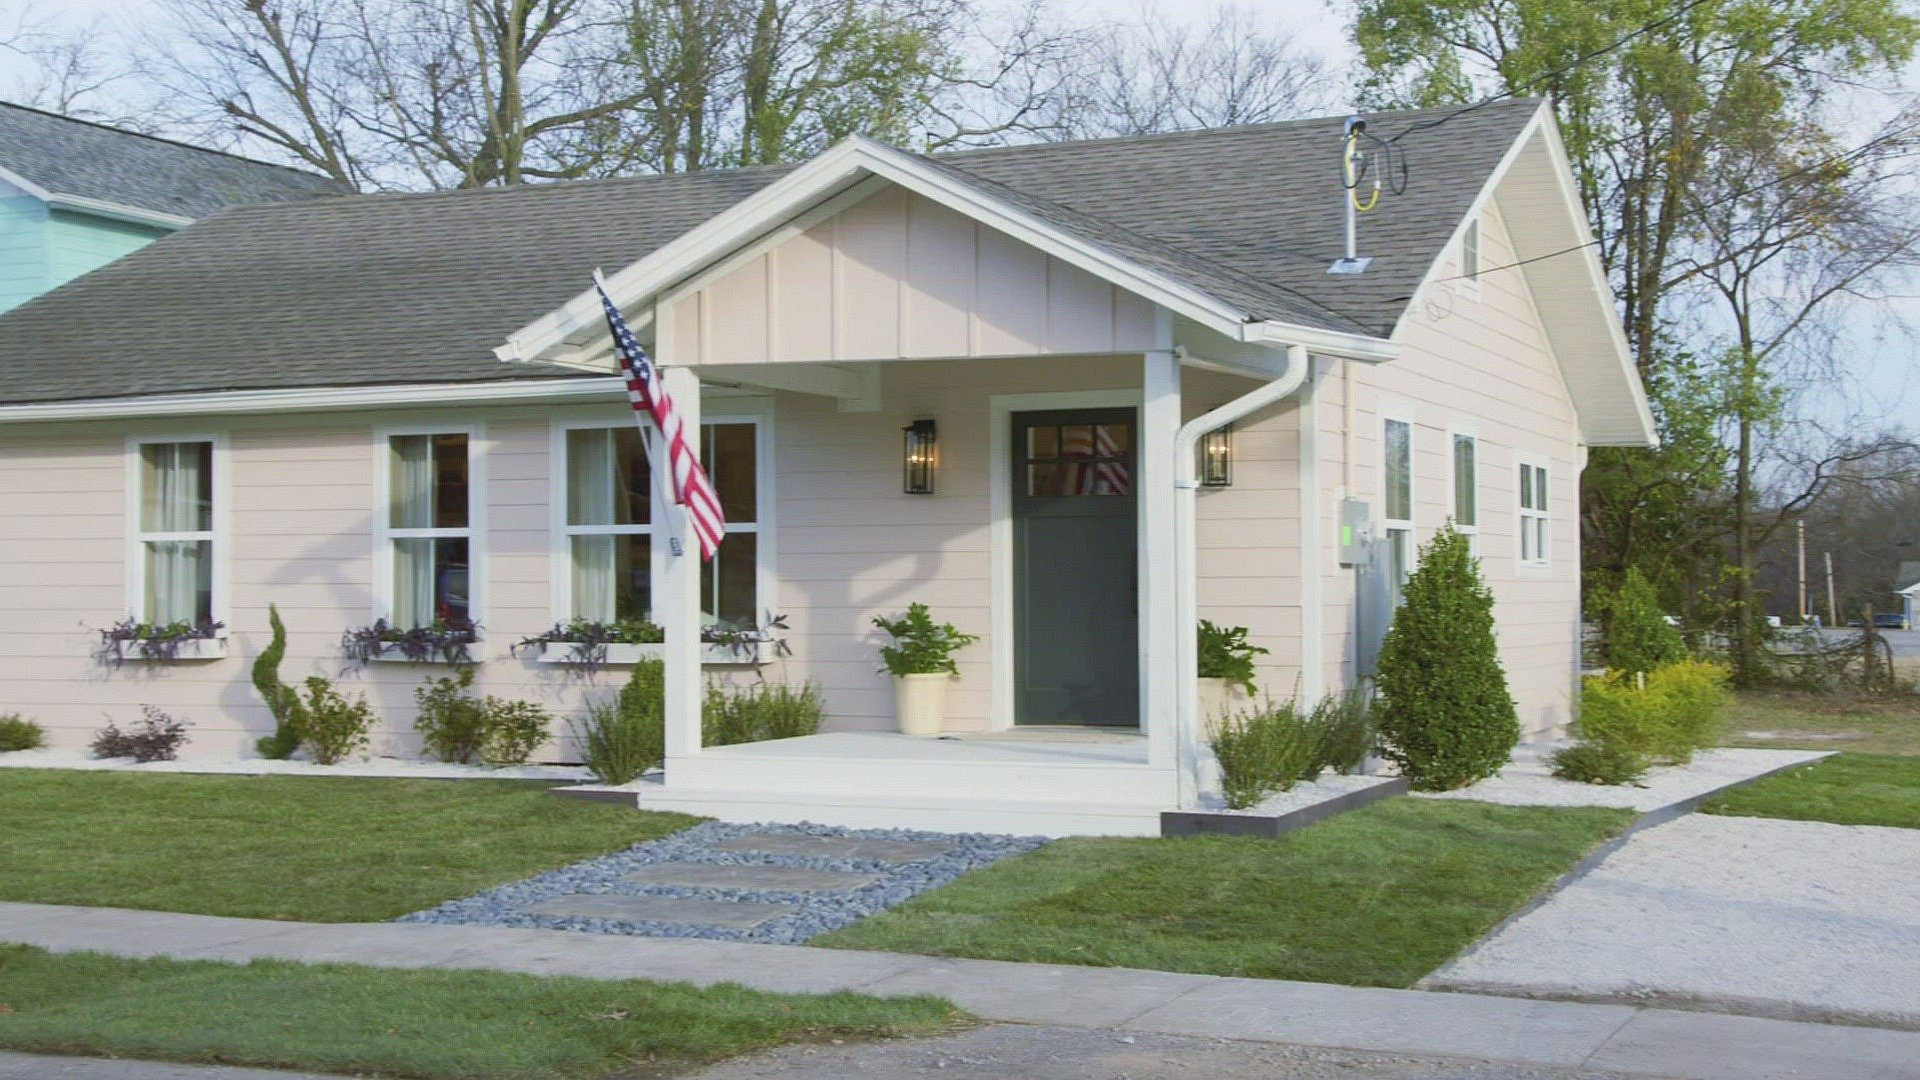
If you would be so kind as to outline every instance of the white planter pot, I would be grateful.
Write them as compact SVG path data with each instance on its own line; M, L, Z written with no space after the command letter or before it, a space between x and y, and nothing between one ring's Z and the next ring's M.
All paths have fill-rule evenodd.
M939 734L943 726L947 688L952 677L945 673L901 675L895 677L896 715L899 732L910 735L929 736Z
M1245 710L1251 699L1242 686L1224 678L1197 678L1200 716L1208 731L1225 716Z
M123 662L142 663L157 663L212 660L222 659L228 655L228 640L223 637L210 638L195 638L182 641L173 657L158 657L150 658L142 655L140 644L131 640L117 643L120 657Z

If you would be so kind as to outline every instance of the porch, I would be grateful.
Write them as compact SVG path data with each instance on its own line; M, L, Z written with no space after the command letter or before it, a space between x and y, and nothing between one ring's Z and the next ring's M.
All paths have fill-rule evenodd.
M1146 738L1137 732L1074 728L1032 728L923 738L883 732L833 732L776 741L710 748L668 763L666 776L641 786L641 809L678 811L736 822L801 821L852 827L909 827L934 831L1052 835L1158 835L1161 811L1179 805L1174 771L1151 766Z

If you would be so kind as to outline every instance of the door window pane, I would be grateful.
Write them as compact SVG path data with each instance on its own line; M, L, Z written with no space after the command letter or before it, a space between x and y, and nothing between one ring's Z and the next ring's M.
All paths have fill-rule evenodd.
M1131 493L1130 424L1095 424L1037 425L1027 428L1028 463L1024 466L1026 495L1030 497L1101 496L1123 496Z

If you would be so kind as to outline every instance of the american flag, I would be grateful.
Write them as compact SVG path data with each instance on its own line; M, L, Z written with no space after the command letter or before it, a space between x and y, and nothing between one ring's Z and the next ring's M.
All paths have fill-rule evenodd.
M652 363L608 295L597 273L594 281L615 341L630 401L638 417L649 417L661 434L667 450L671 496L676 503L684 507L697 538L703 560L712 560L725 533L725 521L717 493L689 441L682 419Z

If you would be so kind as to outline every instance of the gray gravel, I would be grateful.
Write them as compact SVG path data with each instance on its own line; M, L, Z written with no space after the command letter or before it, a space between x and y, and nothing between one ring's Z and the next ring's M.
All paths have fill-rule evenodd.
M695 1074L700 1080L834 1080L912 1077L1056 1080L1359 1080L1623 1080L1628 1074L1469 1060L1371 1053L1287 1045L1099 1030L997 1025L950 1036L920 1040L820 1046L789 1046L734 1060Z
M664 838L404 916L395 921L540 927L600 933L796 944L875 914L1002 858L1035 850L1046 838L979 834L942 834L900 829L856 830L810 824L782 825L708 822ZM564 895L601 894L777 902L799 905L796 911L747 930L681 924L538 915L525 910L529 905ZM864 872L881 876L874 884L842 892L804 892L682 887L621 881L640 867L669 862L734 865L763 864ZM745 834L785 834L943 842L944 851L904 864L864 858L826 858L719 850L713 845Z

